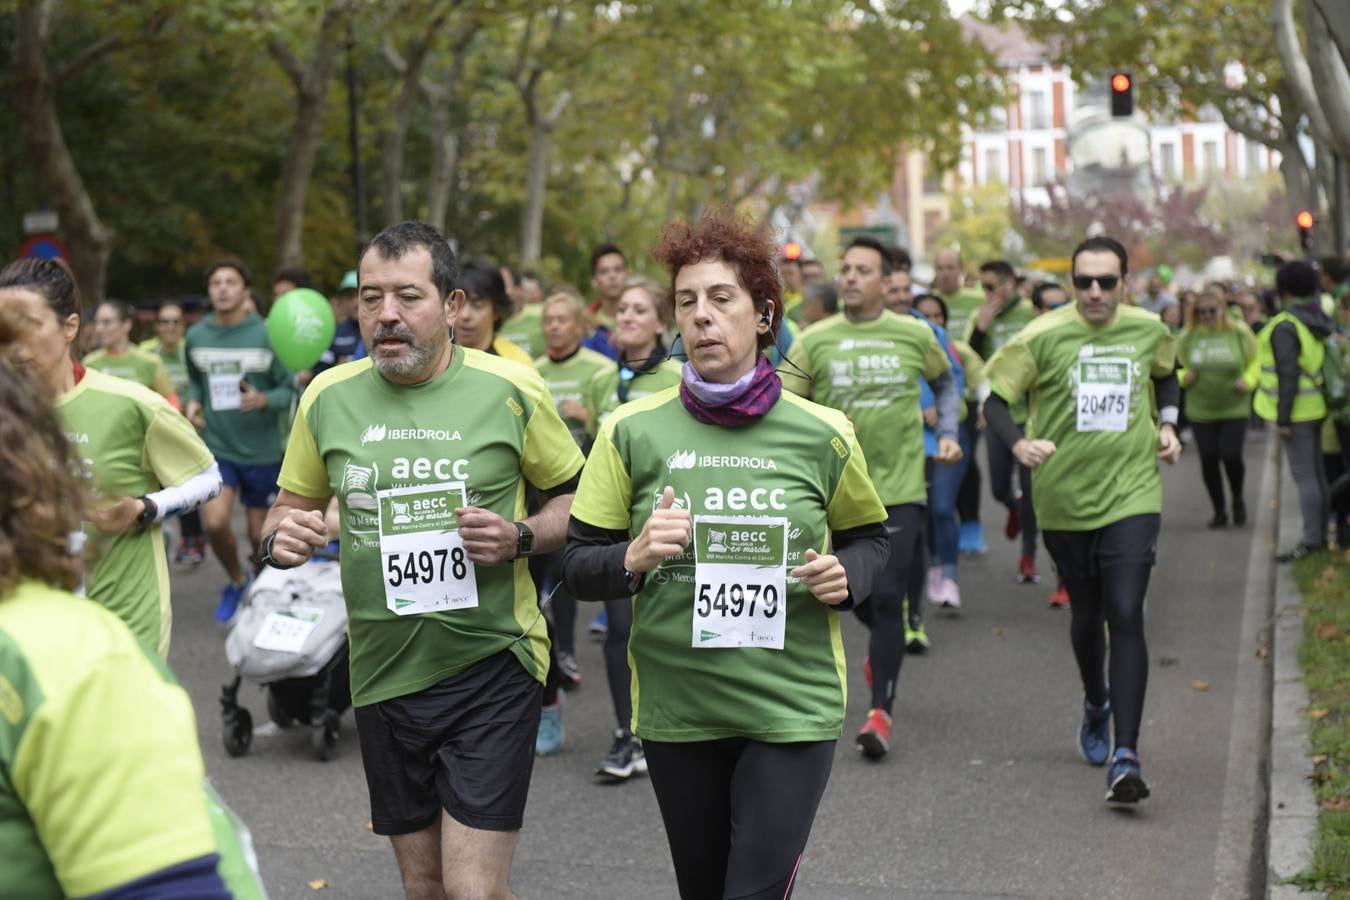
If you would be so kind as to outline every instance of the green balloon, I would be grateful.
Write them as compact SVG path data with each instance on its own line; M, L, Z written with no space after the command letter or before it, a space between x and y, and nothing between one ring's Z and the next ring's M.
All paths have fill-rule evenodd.
M1156 272L1158 276L1164 284L1170 284L1173 277L1173 271L1170 265L1165 263L1157 266Z
M311 368L331 345L335 333L336 323L328 300L319 292L306 288L298 288L287 292L276 299L268 315L266 324L271 346L278 359L291 371L300 371Z

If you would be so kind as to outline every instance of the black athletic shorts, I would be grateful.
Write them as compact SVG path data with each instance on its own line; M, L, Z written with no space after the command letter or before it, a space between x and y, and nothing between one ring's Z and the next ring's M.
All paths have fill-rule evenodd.
M437 821L441 808L464 826L488 831L514 831L522 828L541 707L541 686L507 649L419 692L357 708L355 714L370 800L373 831L383 836L419 832Z
M1114 566L1129 565L1152 567L1156 561L1156 547L1160 529L1160 513L1132 515L1089 531L1061 531L1046 529L1042 531L1046 547L1052 558L1059 574L1065 578L1078 579L1099 578L1103 571Z

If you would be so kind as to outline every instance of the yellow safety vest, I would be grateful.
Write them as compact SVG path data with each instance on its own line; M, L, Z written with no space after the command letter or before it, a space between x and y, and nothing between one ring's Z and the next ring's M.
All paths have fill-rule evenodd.
M1282 311L1270 320L1257 335L1257 357L1260 369L1253 405L1254 412L1264 420L1277 421L1279 387L1271 338L1276 327L1284 321L1294 324L1300 344L1298 363L1300 372L1291 417L1292 422L1315 421L1326 417L1327 409L1322 390L1321 370L1325 355L1325 346L1318 340L1301 320L1286 311Z

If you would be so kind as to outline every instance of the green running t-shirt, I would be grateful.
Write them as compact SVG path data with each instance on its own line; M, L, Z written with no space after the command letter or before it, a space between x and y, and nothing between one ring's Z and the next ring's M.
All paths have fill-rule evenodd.
M834 740L840 736L846 697L845 660L836 611L816 599L804 584L784 577L787 570L802 564L808 547L825 553L829 532L883 522L886 514L868 477L863 456L845 416L785 392L761 420L733 429L698 422L685 409L675 388L624 405L606 421L589 458L570 514L589 525L638 535L668 484L674 489L677 506L693 513L698 546L652 570L634 600L629 653L634 731L643 738L661 741L698 741L740 736L771 742ZM781 650L759 644L726 646L722 624L750 614L752 599L773 601L775 615L761 620L766 627L781 626ZM717 566L739 553L761 562L762 589ZM730 591L702 587L704 576Z
M611 359L607 368L600 368L586 385L584 402L589 418L587 427L593 437L610 414L623 403L649 396L673 386L678 386L682 379L682 363L672 359L666 359L654 368L644 371L628 368L634 375L630 378L624 377L624 367ZM625 382L627 386L621 393L620 388Z
M489 509L511 522L525 518L525 482L547 491L573 478L584 461L536 371L469 348L457 347L445 372L420 385L400 385L386 381L368 358L337 366L316 377L303 396L279 477L280 487L307 498L322 499L337 494L341 521L343 591L348 610L353 701L358 707L414 693L509 647L528 672L543 682L548 668L548 637L525 559L494 566L473 566L463 554L453 509L466 505Z
M1172 372L1176 357L1175 337L1157 315L1122 303L1109 323L1099 326L1089 324L1071 303L1039 317L990 360L985 370L993 390L1009 403L1028 396L1031 414L1026 437L1052 440L1058 449L1033 472L1033 501L1038 522L1043 529L1090 531L1133 515L1162 512L1162 490L1157 458L1157 428L1153 419L1151 379Z
M98 605L33 581L24 581L0 598L0 831L0 895L28 900L54 900L99 894L172 866L210 855L218 850L205 802L203 762L197 740L196 722L188 696L128 633L124 625Z
M190 383L188 399L203 404L203 414L207 427L202 433L203 440L215 456L243 465L275 465L283 456L282 423L288 418L294 393L294 376L272 352L264 319L251 313L233 326L220 326L213 312L190 328L185 339L187 369ZM244 412L240 408L240 380L245 380L268 399L266 408Z
M123 354L111 354L105 349L99 349L85 356L81 363L87 368L96 369L108 375L136 382L167 398L173 397L177 392L166 366L157 354L132 346Z
M1006 306L994 317L987 332L984 353L985 357L990 359L1005 346L1030 322L1036 318L1034 305L1028 300L1018 297ZM1010 404L1010 411L1016 423L1025 423L1029 414L1025 402ZM964 340L968 345L977 323L976 315L972 314L968 320L964 334Z
M562 361L555 361L545 354L535 359L535 366L547 386L555 404L578 446L584 446L589 438L586 422L561 414L561 404L568 399L586 407L586 389L597 373L615 367L614 361L600 353L585 347L578 347L576 352Z
M934 290L946 303L948 312L946 325L948 334L957 338L964 338L967 334L968 322L974 319L975 315L984 302L985 296L981 288L969 288L963 287L950 297Z
M180 484L212 467L214 460L193 426L161 396L139 385L89 368L75 388L58 398L55 405L81 473L97 494L95 502L142 496L166 486ZM85 524L86 596L115 612L148 648L167 658L171 627L170 585L161 527L155 525L108 537L89 524Z
M831 316L806 329L788 354L789 365L781 369L785 388L845 413L851 420L867 460L870 476L885 506L925 502L923 424L919 401L921 379L933 379L950 368L950 362L926 320L883 311L877 319L853 322L843 314ZM799 369L810 374L810 382L797 373Z
M532 303L524 306L518 314L505 320L496 331L497 336L505 338L523 349L532 360L545 353L546 343L542 327L542 303Z
M175 352L170 353L165 350L158 338L152 338L140 344L140 348L158 356L163 363L178 396L180 404L185 405L189 395L189 382L186 365L185 347L184 342L180 342Z
M1178 356L1179 365L1187 373L1195 372L1195 383L1188 385L1184 374L1181 382L1185 392L1185 407L1188 420L1204 423L1247 418L1251 413L1251 392L1255 389L1260 371L1257 355L1256 339L1245 322L1236 321L1223 328L1211 328L1200 326L1184 330L1181 335ZM1247 388L1244 392L1237 391L1235 386L1239 379L1245 380Z

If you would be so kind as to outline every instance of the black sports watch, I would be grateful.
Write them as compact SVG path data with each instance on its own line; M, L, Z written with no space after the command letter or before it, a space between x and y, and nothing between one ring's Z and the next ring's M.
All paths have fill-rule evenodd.
M136 524L142 528L147 527L155 521L158 514L157 505L147 494L137 498L142 501L144 505L143 511L137 517Z
M534 535L531 529L522 522L515 522L514 524L518 532L517 547L517 558L525 558L532 555L534 547Z

